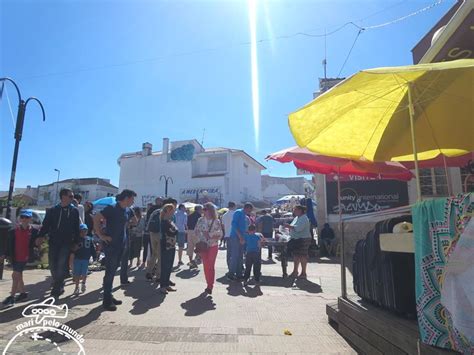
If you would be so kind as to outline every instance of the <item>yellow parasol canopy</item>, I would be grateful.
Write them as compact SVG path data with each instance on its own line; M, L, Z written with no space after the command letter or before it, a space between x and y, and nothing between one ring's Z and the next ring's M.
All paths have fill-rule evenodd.
M289 116L289 126L298 145L318 153L331 156L354 159L366 159L370 161L399 161L432 159L441 154L450 157L461 155L474 151L474 58L446 62L397 67L379 68L362 71L350 77Z

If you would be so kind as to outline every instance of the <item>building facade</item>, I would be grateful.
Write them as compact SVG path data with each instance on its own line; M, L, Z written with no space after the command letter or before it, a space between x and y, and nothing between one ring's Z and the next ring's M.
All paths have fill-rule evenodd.
M270 203L274 203L276 201L280 198L287 195L304 195L308 193L308 188L311 192L313 189L312 185L310 181L303 177L277 177L266 175L262 175L262 196L264 200Z
M59 191L63 188L68 188L72 189L74 193L80 193L83 197L83 201L90 201L92 202L98 199L109 196L115 196L118 192L118 188L110 183L111 180L99 178L78 178L76 179L68 179L56 182L46 185L42 185L38 186L38 196L37 200L38 206L43 206L48 207L57 204L59 201Z
M170 196L175 198L180 202L188 201L201 203L209 201L223 207L229 200L240 204L249 201L258 201L262 200L261 185L261 172L265 167L242 150L223 148L205 148L196 140L190 140L170 142L168 138L164 138L162 151L153 152L151 143L144 143L141 151L123 154L119 157L120 175L119 186L120 190L127 188L137 192L136 205L144 207L158 196Z

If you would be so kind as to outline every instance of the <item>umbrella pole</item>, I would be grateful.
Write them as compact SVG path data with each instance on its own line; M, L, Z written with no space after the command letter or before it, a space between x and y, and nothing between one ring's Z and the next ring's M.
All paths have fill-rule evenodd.
M448 193L449 196L452 196L452 187L450 175L448 169L446 158L443 153L443 161L446 178Z
M408 82L408 95L409 107L410 125L411 129L412 147L414 155L415 171L417 190L417 200L420 201L422 200L421 193L420 177L419 170L418 159L418 155L416 145L415 131L414 124L414 118L415 114L412 96L412 84Z
M339 228L341 235L341 290L341 294L343 299L347 299L346 281L345 260L345 247L344 228L342 219L341 196L340 172L340 168L338 166L337 183L338 202L339 222Z

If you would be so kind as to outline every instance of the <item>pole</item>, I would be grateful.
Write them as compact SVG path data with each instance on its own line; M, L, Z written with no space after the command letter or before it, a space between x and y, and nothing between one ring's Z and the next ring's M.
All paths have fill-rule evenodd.
M444 169L445 171L448 193L449 196L452 196L452 184L451 177L449 173L447 163L446 158L444 154L442 154L443 160Z
M347 299L346 279L345 262L345 244L344 229L344 225L342 219L341 191L340 174L340 169L338 166L337 182L338 204L339 224L339 228L341 235L341 294L343 299Z
M26 104L24 100L20 99L18 108L16 124L15 135L15 144L12 164L10 181L9 188L8 198L7 203L6 218L10 220L11 214L11 208L12 204L14 187L16 172L17 162L19 150L20 141L21 141L24 122L24 118L25 114Z
M58 173L57 176L57 180L55 196L54 202L55 200L56 204L59 203L58 196L58 187L60 175L60 170L58 169L53 169Z
M410 125L411 129L412 147L414 155L415 171L416 180L417 188L417 196L418 196L417 200L420 201L422 200L421 191L420 178L418 160L418 154L417 152L416 141L414 123L415 110L414 109L412 94L412 84L408 82L408 97L409 107Z

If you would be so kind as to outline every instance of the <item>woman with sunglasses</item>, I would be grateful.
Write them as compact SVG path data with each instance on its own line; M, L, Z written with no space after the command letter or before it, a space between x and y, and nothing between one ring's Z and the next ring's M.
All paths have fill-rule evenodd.
M218 244L223 235L222 227L216 211L215 206L209 202L203 206L204 215L198 221L195 230L198 239L197 248L202 260L207 286L205 290L206 294L212 294L213 287L215 279L215 266L218 250Z

